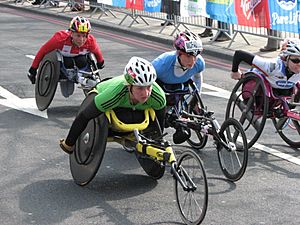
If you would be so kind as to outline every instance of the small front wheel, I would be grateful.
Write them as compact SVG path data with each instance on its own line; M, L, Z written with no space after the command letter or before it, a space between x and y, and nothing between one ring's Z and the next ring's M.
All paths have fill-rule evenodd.
M208 201L208 187L207 183L206 174L200 158L193 151L187 150L182 153L179 158L177 162L176 172L179 178L175 178L175 191L177 204L181 217L185 224L196 225L200 224L203 220L206 214L207 207ZM181 178L183 186L179 180Z
M217 143L217 147L219 163L223 173L229 180L233 181L237 181L242 177L245 172L247 166L248 156L248 149L246 136L242 126L236 119L230 118L223 123L219 132L220 141L216 141Z

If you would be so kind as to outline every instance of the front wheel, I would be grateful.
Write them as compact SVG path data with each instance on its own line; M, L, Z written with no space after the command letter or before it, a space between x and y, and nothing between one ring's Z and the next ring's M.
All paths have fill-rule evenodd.
M179 176L187 188L187 190L185 190L177 178L175 180L175 192L177 204L181 217L185 224L196 225L200 224L203 220L206 214L207 207L208 201L208 187L207 183L206 174L203 166L201 160L198 155L192 151L188 150L182 153L179 158L177 162L176 172Z
M208 138L208 136L204 134L199 131L193 130L193 132L191 132L191 139L190 137L187 141L189 145L193 148L197 150L203 149L205 146L207 142ZM187 108L184 108L188 113L196 115L199 115L199 112L205 107L203 102L199 95L197 99L196 96L193 96L190 102L187 106ZM193 120L197 119L195 118L191 119Z
M225 177L232 181L236 181L240 179L245 172L247 166L248 156L248 152L247 141L245 133L241 124L237 120L230 118L223 123L219 132L220 142L216 141L217 143L218 158L219 160L220 166Z

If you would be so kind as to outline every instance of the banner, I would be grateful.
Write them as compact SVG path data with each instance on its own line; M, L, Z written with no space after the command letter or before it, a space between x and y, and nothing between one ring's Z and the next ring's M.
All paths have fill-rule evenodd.
M207 0L206 5L206 11L210 16L210 18L223 22L227 23L236 24L237 22L234 6L235 5L235 1L233 0Z
M113 4L113 0L97 0L97 3L99 3L107 5L112 5Z
M240 25L254 27L263 27L270 28L269 9L268 4L268 0L236 0L235 9L238 20L238 24ZM272 0L275 1L277 0Z
M126 0L126 8L134 9L139 10L144 10L144 1L142 0Z
M126 0L112 0L112 5L116 7L118 7L125 8L126 4Z
M288 32L299 33L300 12L299 9L300 1L294 0L269 0L270 10L271 29L276 30L286 31Z
M206 12L206 1L204 0L181 0L180 3L180 14L182 17L195 16L200 16L209 17L209 16Z
M144 0L144 11L149 12L160 12L161 10L161 8L162 0Z

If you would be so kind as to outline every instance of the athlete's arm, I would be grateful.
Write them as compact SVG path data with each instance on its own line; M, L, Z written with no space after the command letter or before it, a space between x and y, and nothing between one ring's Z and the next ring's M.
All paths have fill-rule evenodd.
M56 49L60 49L61 47L61 42L59 42L57 38L57 34L54 34L39 50L36 55L35 58L32 63L32 68L37 69L39 65L39 64L46 54L47 54Z
M237 72L239 68L239 66L242 61L247 63L247 64L251 65L253 64L253 60L255 56L254 54L240 50L236 50L234 55L233 57L232 68L232 72Z

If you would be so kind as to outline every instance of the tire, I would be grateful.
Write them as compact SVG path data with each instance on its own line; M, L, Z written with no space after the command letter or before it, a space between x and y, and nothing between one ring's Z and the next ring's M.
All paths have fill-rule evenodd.
M192 151L188 150L182 153L177 161L177 166L176 170L179 175L183 181L188 187L192 187L192 183L193 183L196 188L195 190L184 190L182 186L179 181L175 178L175 191L177 206L179 210L181 217L185 224L189 224L196 225L200 224L203 220L206 214L208 202L208 187L207 183L206 174L203 166L201 160L197 154ZM191 180L191 182L187 178L188 176ZM187 176L185 176L185 171Z
M35 88L35 97L37 106L40 111L42 111L48 108L52 101L54 97L59 79L60 71L60 65L57 59L57 51L53 51L44 56L44 57L39 66Z
M289 145L294 148L300 148L300 122L296 120L292 119L288 117L285 117L281 118L272 118L272 121L278 133L283 140Z
M198 150L199 150L205 147L206 144L208 139L208 136L204 134L199 131L191 130L191 139L190 137L187 141L187 142L193 149ZM188 113L196 115L200 115L199 114L195 109L196 104L197 105L203 109L205 108L205 107L201 98L197 92L198 97L194 96L193 95L192 99L188 105L187 104L183 104L183 106L185 105L188 107L183 109L188 112ZM198 138L192 138L192 137L196 136Z
M245 133L240 123L236 119L230 118L223 123L220 129L219 134L220 138L222 139L224 143L233 145L233 149L228 149L223 146L219 143L217 143L217 148L219 163L222 171L226 178L232 181L236 181L242 178L246 170L248 159L248 152L247 141Z
M99 168L103 158L106 147L108 132L108 122L105 114L101 114L99 117L90 121L89 122L86 128L79 137L76 143L74 153L70 155L69 159L70 161L70 165L71 173L73 177L75 183L81 186L87 185L95 176ZM79 111L84 108L87 103L94 100L95 93L92 93L84 100L80 107Z
M165 164L143 154L139 153L135 150L137 160L143 169L146 173L148 175L154 179L158 180L159 179L164 175L165 169ZM142 134L148 138L153 139L160 137L162 134L162 132L159 124L157 118L155 118L155 121L151 122L150 123L148 127L143 131L141 131Z
M248 148L253 146L260 136L263 130L267 117L268 110L269 104L269 100L265 93L265 85L260 77L253 73L247 73L235 86L232 91L231 95L228 102L225 117L225 121L229 118L234 118L238 120L242 125L247 137L248 141Z

